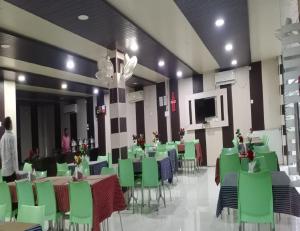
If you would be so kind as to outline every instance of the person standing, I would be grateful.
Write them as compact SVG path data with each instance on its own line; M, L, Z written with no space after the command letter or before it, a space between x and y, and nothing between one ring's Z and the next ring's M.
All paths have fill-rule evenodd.
M61 147L62 149L62 153L66 153L70 152L70 137L68 133L68 129L66 128L64 128L64 133L62 137Z
M17 148L15 135L12 132L12 122L10 117L6 117L4 121L5 132L2 137L0 143L0 149L2 168L2 172L3 180L7 182L11 182L16 180L16 173L17 169L18 169L16 160L17 152Z

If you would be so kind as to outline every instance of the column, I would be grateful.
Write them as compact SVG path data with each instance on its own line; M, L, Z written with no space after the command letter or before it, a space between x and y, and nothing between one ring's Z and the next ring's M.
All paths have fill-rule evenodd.
M117 163L119 158L127 158L127 131L126 108L126 101L125 84L125 80L121 76L121 65L123 64L124 56L123 54L115 50L110 56L114 66L114 73L112 82L110 86L109 99L110 97L110 106L109 104L110 112L111 136L112 163Z

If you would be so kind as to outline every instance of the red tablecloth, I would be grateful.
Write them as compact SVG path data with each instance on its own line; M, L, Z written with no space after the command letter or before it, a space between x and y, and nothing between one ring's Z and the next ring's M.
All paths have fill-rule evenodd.
M196 143L195 146L195 153L197 161L198 166L202 165L203 156L202 153L202 148L200 143ZM185 151L185 145L183 144L178 144L178 153L184 153Z
M93 203L93 230L100 231L100 228L99 224L104 220L111 216L114 211L120 211L125 209L126 207L124 196L120 186L119 181L116 175L112 175L110 176L89 176L84 180L87 180L91 186L92 191ZM50 177L46 178L37 180L42 181L49 180L53 183L56 196L57 204L58 211L63 212L68 212L70 207L69 202L68 182L72 179L69 177ZM16 187L14 182L9 184L13 203L14 202L17 202Z

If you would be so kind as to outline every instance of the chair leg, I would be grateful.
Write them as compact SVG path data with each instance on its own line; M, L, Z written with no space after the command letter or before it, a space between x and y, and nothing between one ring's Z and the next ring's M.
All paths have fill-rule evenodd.
M142 202L141 209L141 213L143 213L144 201L144 189L142 186L141 190L142 194Z
M150 208L151 192L149 187L148 190L148 207Z
M107 231L109 231L109 219L107 217L106 221L107 225Z
M120 222L121 227L121 231L123 231L123 225L120 211L118 211Z
M134 191L134 187L131 188L132 192L131 196L133 201L133 214L135 210L135 206L134 202L135 204Z
M165 189L164 184L162 184L163 192L163 197L164 207L166 208L165 194Z

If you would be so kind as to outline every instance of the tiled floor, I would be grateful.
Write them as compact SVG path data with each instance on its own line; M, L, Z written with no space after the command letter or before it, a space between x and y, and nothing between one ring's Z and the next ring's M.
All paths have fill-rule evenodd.
M167 207L164 209L162 202L158 213L155 211L150 212L145 211L145 214L138 213L132 214L131 210L123 211L122 215L124 231L183 231L213 231L218 230L222 231L231 230L238 230L236 211L232 210L230 215L227 215L227 211L223 213L223 219L217 218L215 217L215 213L219 189L214 182L214 168L202 168L201 171L195 174L182 175L178 176L178 183L172 189L172 201L170 201L168 191L166 191ZM285 231L289 230L298 231L300 230L300 218L297 218L285 215L281 215L280 222L276 215L276 230ZM114 231L121 230L118 216L116 212L109 221L109 230ZM257 225L247 225L245 230L253 231L258 230ZM270 230L270 226L266 225L260 225L260 231ZM141 196L139 191L138 196L139 201ZM155 195L153 191L153 199Z

